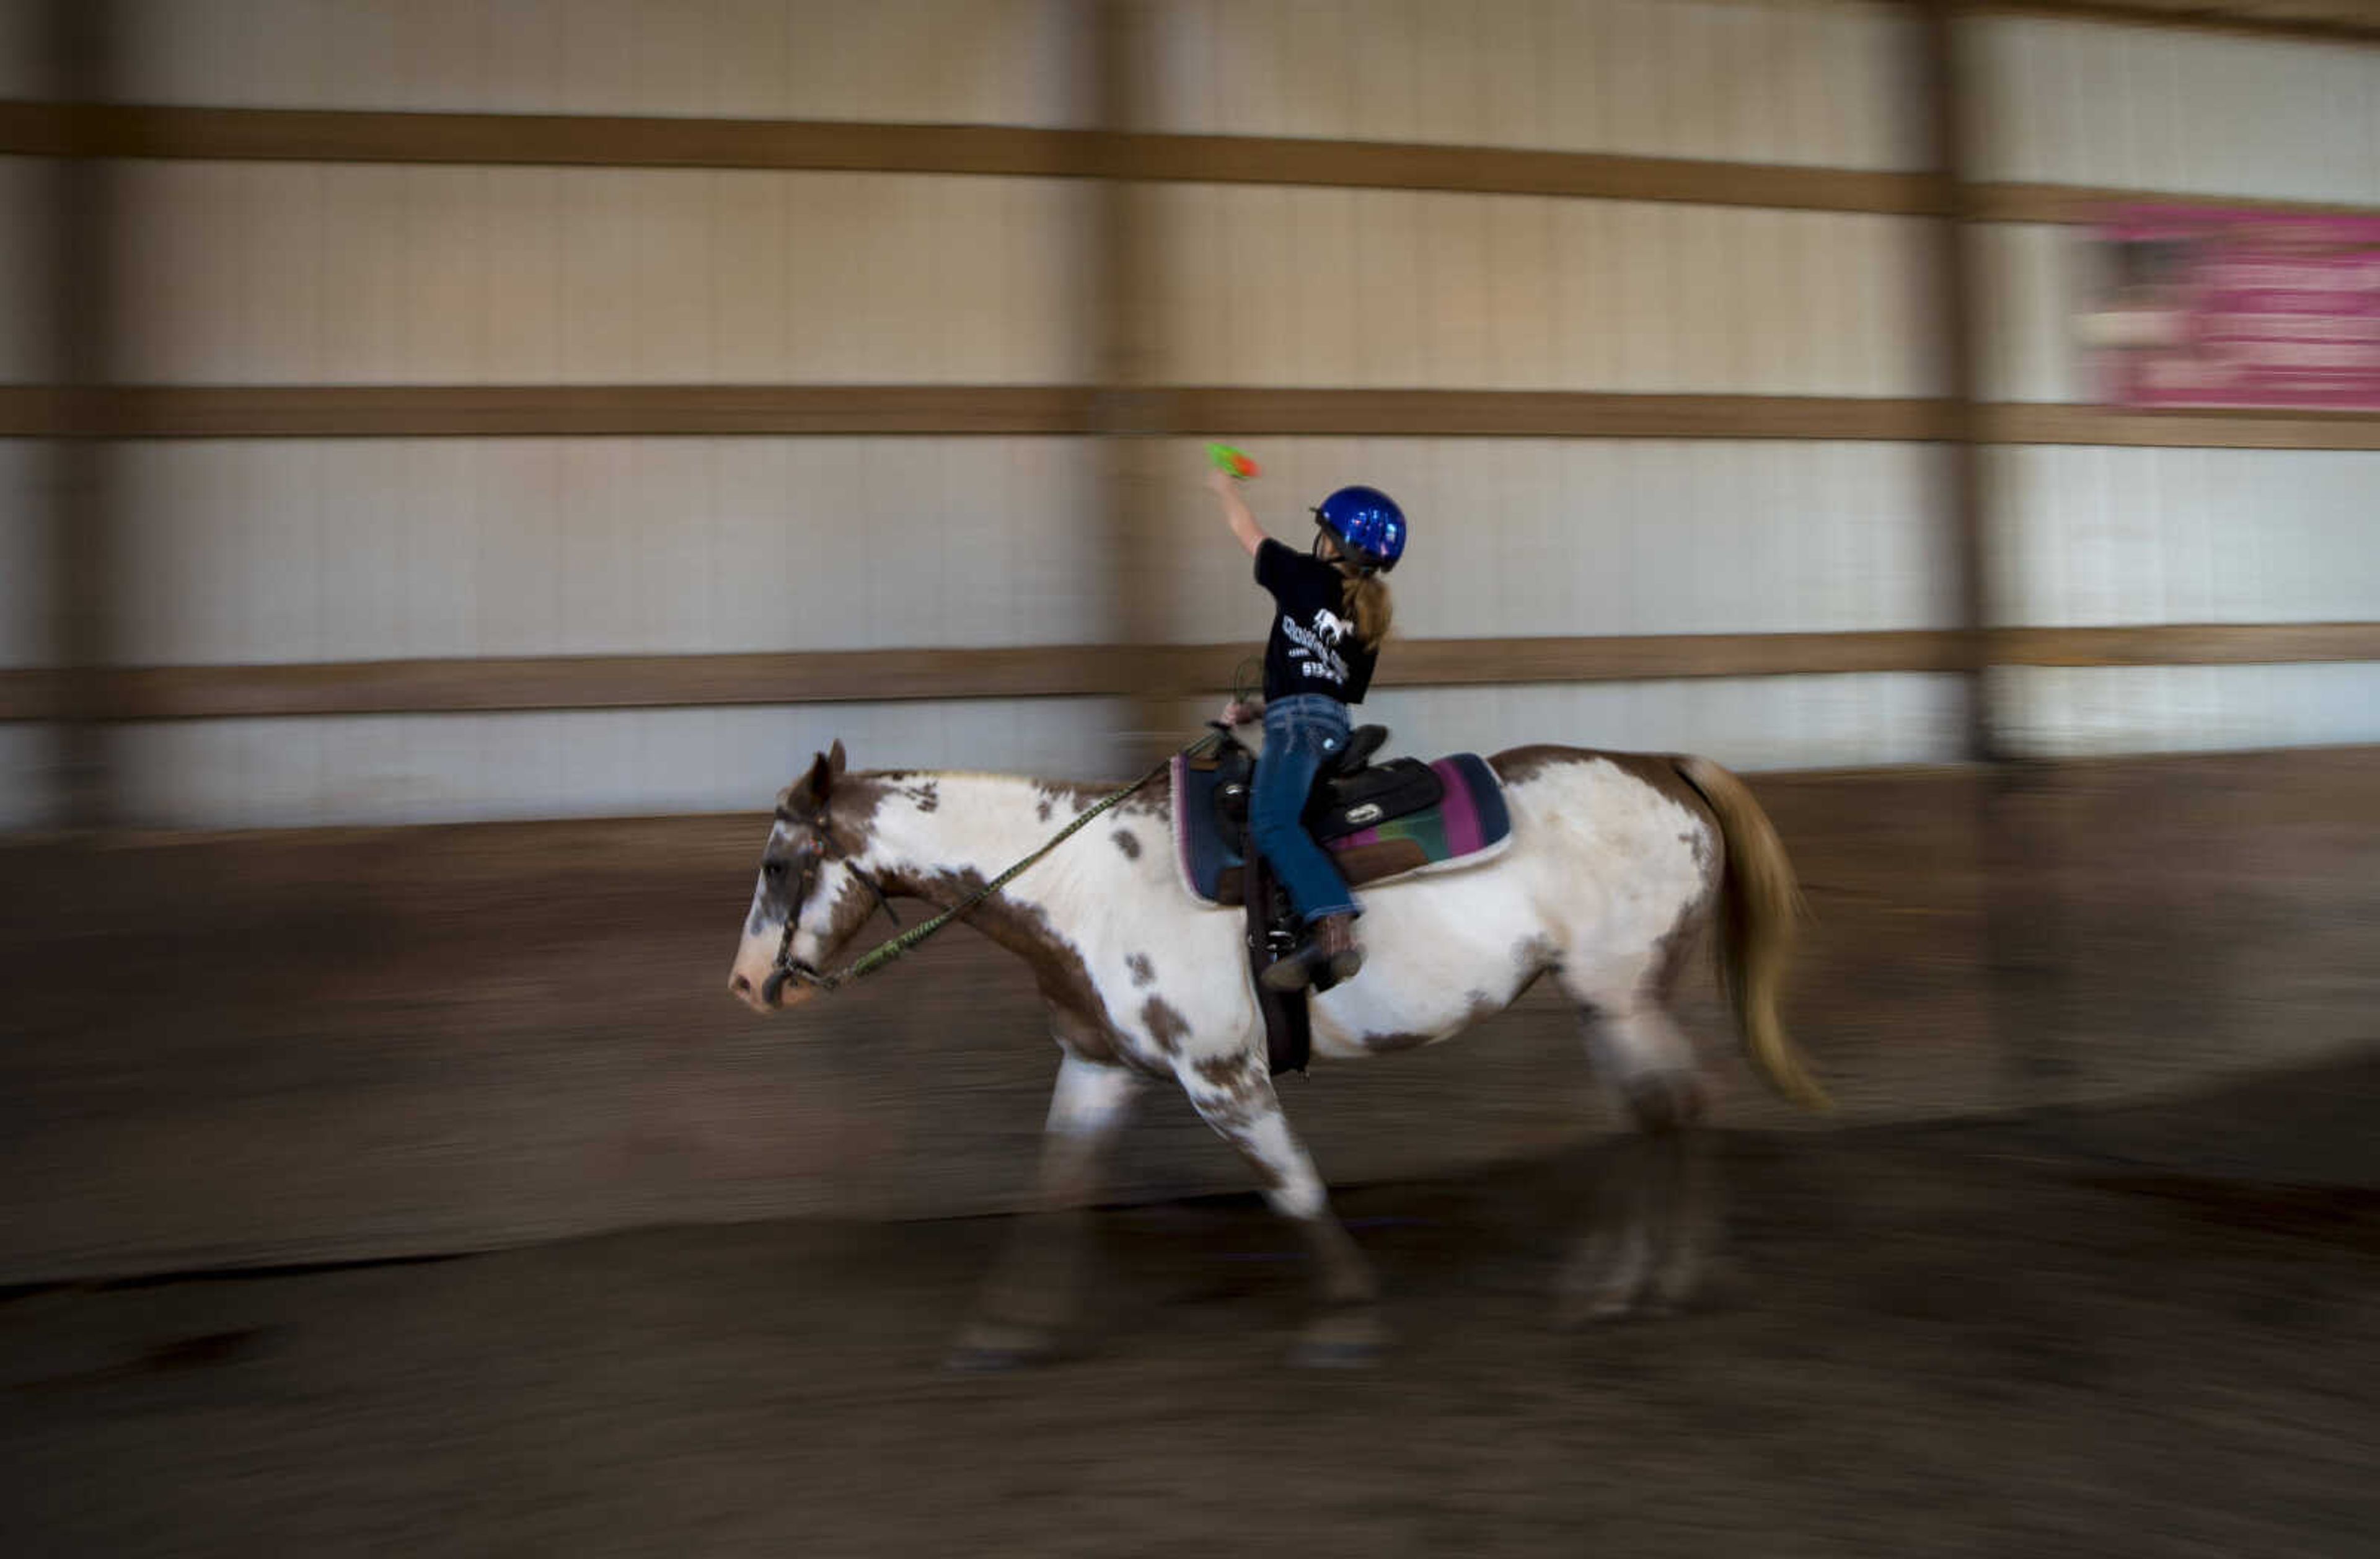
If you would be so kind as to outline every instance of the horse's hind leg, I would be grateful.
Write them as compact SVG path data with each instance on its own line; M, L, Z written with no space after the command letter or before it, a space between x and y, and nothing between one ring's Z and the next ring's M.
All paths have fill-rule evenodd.
M1612 1319L1666 1309L1687 1302L1697 1285L1713 1219L1706 1145L1698 1126L1706 1102L1692 1044L1664 1010L1649 1003L1623 1012L1590 1008L1585 1020L1589 1051L1597 1068L1627 1108L1637 1129L1615 1147L1611 1172L1600 1185L1594 1217L1562 1273L1559 1316L1566 1322Z
M1088 1237L1087 1206L1094 1196L1102 1162L1142 1085L1139 1077L1120 1066L1087 1061L1069 1054L1062 1064L1044 1133L1036 1209L1020 1223L988 1287L978 1312L951 1358L953 1368L974 1370L1000 1369L1044 1361L1058 1354L1076 1310Z
M1307 1366L1342 1367L1366 1365L1378 1356L1384 1336L1378 1311L1378 1285L1370 1267L1331 1209L1325 1185L1282 1110L1261 1055L1253 1052L1226 1060L1213 1058L1184 1064L1178 1076L1202 1120L1234 1148L1257 1175L1269 1207L1296 1225L1315 1263L1320 1312L1305 1328L1293 1355L1293 1362Z

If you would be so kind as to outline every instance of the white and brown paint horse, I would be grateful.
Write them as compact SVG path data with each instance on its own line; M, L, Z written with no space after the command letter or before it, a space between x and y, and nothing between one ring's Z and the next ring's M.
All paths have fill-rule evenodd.
M1799 902L1789 861L1768 820L1736 777L1708 761L1531 746L1490 760L1506 785L1515 836L1509 850L1477 868L1366 889L1363 971L1313 1002L1313 1054L1328 1062L1442 1041L1505 1006L1550 972L1583 1016L1591 1058L1633 1113L1640 1161L1612 1218L1581 1244L1562 1281L1562 1309L1571 1318L1619 1315L1682 1301L1694 1285L1698 1250L1689 1133L1706 1101L1694 1053L1666 1008L1690 947L1713 928L1743 1041L1755 1066L1789 1099L1822 1102L1780 1026L1774 1005ZM1304 1362L1361 1362L1378 1347L1375 1278L1330 1209L1325 1186L1275 1094L1237 911L1197 904L1177 876L1168 797L1156 786L1081 832L966 918L1033 968L1062 1055L1040 1167L1041 1213L1025 1225L959 1352L961 1363L1024 1362L1055 1351L1072 1310L1085 1207L1101 1157L1147 1080L1169 1078L1256 1173L1272 1207L1301 1229L1317 1261L1322 1307L1298 1349ZM847 773L840 742L781 795L730 985L756 1010L798 1005L817 991L771 980L782 946L797 968L818 969L857 938L882 893L949 905L1040 846L1098 797L1091 787L965 772Z

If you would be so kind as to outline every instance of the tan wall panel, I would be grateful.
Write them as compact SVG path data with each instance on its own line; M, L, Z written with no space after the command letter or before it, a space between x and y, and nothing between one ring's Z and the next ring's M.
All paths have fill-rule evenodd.
M2043 757L2367 744L2380 738L2380 662L2254 665L2060 667L2004 667L1993 674L1996 700L2014 750Z
M48 68L51 54L47 15L53 0L0 0L0 99L38 99L55 96Z
M1160 7L1155 128L1185 132L1475 144L1880 169L1914 168L1924 154L1900 73L1911 23L1902 6L1815 0L1489 0L1474 6L1408 0L1172 0Z
M2085 282L2085 230L2063 225L1989 224L1970 230L1984 316L1977 353L1984 396L1992 401L2071 403L2094 400L2096 394L2074 330Z
M0 384L42 383L54 377L55 347L53 315L45 301L52 293L54 216L57 164L47 159L0 157Z
M1400 633L1419 639L1945 627L1956 623L1935 505L1942 452L1933 445L1779 442L1313 439L1248 441L1265 471L1247 494L1272 533L1302 547L1313 534L1307 507L1344 482L1378 484L1400 499L1415 528L1406 560L1394 576ZM1178 445L1162 529L1178 539L1177 581L1170 592L1166 636L1188 643L1258 638L1267 616L1244 555L1211 515L1212 502L1196 485L1198 447Z
M51 484L54 479L50 450L38 441L0 439L0 666L19 667L54 664L55 650L53 622Z
M1916 219L1527 197L1193 185L1166 188L1152 196L1162 274L1160 310L1169 327L1164 375L1179 383L1321 386L1616 390L1640 392L1917 396L1939 393L1939 370L1920 326L1926 306L1925 224Z
M125 0L128 95L136 101L237 106L820 118L1064 126L1083 117L1069 0Z
M1972 21L1989 100L1977 146L1978 177L2307 201L2380 202L2380 50L2185 30L2119 26L2024 16L2000 16Z
M2271 623L2380 621L2380 546L2374 543L2374 496L2380 492L2380 453L2035 446L1994 450L1994 489L2000 496L2003 522L1998 597L2010 604L2010 623L2046 627L2168 623Z
M130 664L1059 643L1107 639L1097 555L1082 545L1094 493L1088 448L1079 439L691 438L161 442L125 446L125 662Z
M207 721L132 726L118 731L135 824L164 827L237 828L763 810L820 749L840 737L858 767L966 767L1100 779L1117 773L1124 759L1110 736L1115 714L1102 700L1032 700L874 705Z
M1078 303L1087 193L1082 185L1043 180L808 173L146 163L127 165L121 239L126 282L124 377L135 383L1069 383L1086 376Z

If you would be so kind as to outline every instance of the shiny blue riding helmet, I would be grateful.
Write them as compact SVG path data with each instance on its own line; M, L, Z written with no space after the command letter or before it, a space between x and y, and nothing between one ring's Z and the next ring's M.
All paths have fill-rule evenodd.
M1348 486L1330 493L1315 511L1318 524L1331 534L1344 553L1366 571L1387 572L1392 569L1405 548L1408 524L1399 505L1385 493L1367 486Z

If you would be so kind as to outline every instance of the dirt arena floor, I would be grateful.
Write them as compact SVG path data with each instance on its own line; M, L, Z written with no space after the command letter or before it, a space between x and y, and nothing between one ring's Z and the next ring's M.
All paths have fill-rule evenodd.
M1680 1319L1559 1334L1544 1297L1560 1231L1585 1195L1598 1150L1453 1180L1354 1190L1341 1206L1384 1273L1397 1346L1371 1373L1297 1373L1280 1362L1304 1293L1294 1238L1246 1197L1105 1212L1094 1334L1087 1357L1045 1371L980 1378L943 1373L938 1361L1003 1229L999 1218L870 1225L787 1222L636 1232L466 1258L304 1272L16 1290L0 1302L0 1552L12 1554L660 1553L1909 1554L2322 1555L2380 1553L2380 1061L2253 1082L2180 1103L1995 1122L1727 1137L1729 1257L1706 1307Z

